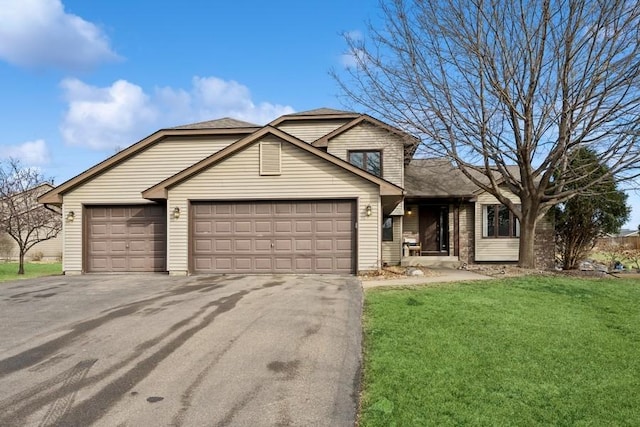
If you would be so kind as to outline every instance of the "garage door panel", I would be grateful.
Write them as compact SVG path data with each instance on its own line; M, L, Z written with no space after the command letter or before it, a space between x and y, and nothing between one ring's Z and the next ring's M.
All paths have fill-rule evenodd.
M284 252L291 253L293 249L292 239L283 239L277 238L275 239L274 240L274 248L276 252Z
M318 239L314 242L316 242L315 247L316 252L323 252L332 251L333 249L333 240L331 239Z
M315 223L316 227L315 228L316 233L333 233L334 230L333 225L334 225L332 220L317 220Z
M125 224L112 224L114 223L110 224L109 223L107 235L108 233L112 236L116 235L125 236L127 233L127 225Z
M255 244L255 251L258 252L266 252L270 253L272 249L271 245L272 243L271 239L260 238L256 238L254 242Z
M213 268L213 266L211 258L205 257L196 257L194 260L194 266L198 269L204 270L208 270Z
M256 216L265 215L270 217L273 213L272 206L271 204L258 204L254 205L255 210L255 214Z
M268 272L273 270L273 259L270 257L256 257L254 260L255 264L254 265L256 271L264 272Z
M338 251L351 251L352 247L352 243L350 240L346 239L337 238L336 240L335 238L335 249Z
M335 231L339 233L347 233L350 231L351 227L351 223L350 221L340 220L336 220L335 223Z
M234 248L236 252L251 252L252 250L252 240L250 239L236 239L232 242L234 242Z
M129 246L128 248L130 253L149 253L148 244L150 242L143 240L132 240L129 242Z
M258 233L271 233L272 231L272 222L267 220L259 220L255 221L255 232Z
M127 252L127 242L122 240L113 240L109 242L105 242L107 247L106 252L110 252L111 253L120 255Z
M312 259L310 258L304 258L300 257L295 259L295 267L297 271L311 271L313 270L313 266Z
M147 206L132 206L89 206L85 208L86 216L86 254L85 269L90 272L166 271L166 211L164 206L157 205Z
M313 212L313 204L309 202L299 202L294 205L295 209L295 213L299 216L305 215L310 216Z
M283 273L354 273L354 219L355 203L351 201L260 201L256 202L193 202L190 210L192 223L191 248L191 268L193 272L226 273L276 272ZM209 240L209 245L202 245L203 240ZM203 257L212 262L202 262ZM205 230L203 223L209 224Z
M329 271L333 270L333 258L331 257L317 257L316 260L316 269L325 271Z
M235 207L235 214L238 216L248 216L252 215L252 205L247 203L240 203L242 204L237 204Z
M202 268L206 271L211 271L212 269L217 270L224 272L229 272L233 271L233 259L229 257L215 257L215 264L210 261L209 259L208 268ZM215 267L211 266L215 265Z
M305 239L306 238L299 239L301 238L296 238L294 242L295 244L295 250L298 255L302 252L311 252L313 248L313 243L312 239L307 238Z
M212 245L215 245L215 252L219 253L222 252L231 252L233 245L232 239L217 239L213 241L209 239L208 242L207 249L202 249L206 252L211 252Z
M275 233L284 233L288 234L292 232L293 229L291 220L276 220L275 223Z
M280 203L276 202L274 206L275 206L275 215L291 214L293 211L293 207L291 203L281 202Z
M241 272L246 271L252 271L253 267L252 258L248 257L237 257L235 258L234 259L234 269Z
M212 210L215 206L208 205L204 204L198 204L200 205L196 205L192 206L193 211L194 209L195 214L201 215L205 215L209 216L212 214Z
M210 234L212 229L212 223L209 221L196 221L194 225L194 232L197 234Z
M296 220L295 223L295 232L298 233L311 233L313 229L313 222L310 220Z
M254 232L253 231L252 226L252 222L250 221L243 220L241 221L236 221L234 231L237 233L242 233L246 234Z

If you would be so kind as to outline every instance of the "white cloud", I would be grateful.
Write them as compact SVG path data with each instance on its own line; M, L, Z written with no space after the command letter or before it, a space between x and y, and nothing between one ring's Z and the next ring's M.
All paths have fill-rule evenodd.
M75 15L66 13L60 0L2 0L0 8L0 58L16 65L30 67L57 67L65 69L83 69L100 63L120 59L110 46L108 38L98 26Z
M18 145L2 146L1 150L5 159L12 158L19 160L23 165L30 166L39 166L47 164L50 159L49 152L45 141L41 139L33 141L28 141Z
M140 87L124 80L118 80L109 87L103 88L88 85L77 79L64 79L61 84L69 105L61 127L62 136L66 142L72 145L86 146L93 149L111 149L128 145L135 141L131 138L139 138L157 118L158 114L147 96Z
M354 48L350 52L340 55L340 61L343 67L348 68L356 68L361 66L361 64L364 64L366 60L366 55L363 50Z
M283 114L288 114L294 111L291 107L267 102L253 103L249 88L235 81L229 81L214 77L197 77L192 78L192 84L189 89L166 87L156 88L151 95L146 94L141 87L123 80L119 80L110 86L103 88L88 85L76 79L68 79L61 82L69 106L61 127L63 138L69 144L87 146L94 149L110 149L127 146L159 128L165 128L188 123L227 117L231 117L259 124L264 124Z

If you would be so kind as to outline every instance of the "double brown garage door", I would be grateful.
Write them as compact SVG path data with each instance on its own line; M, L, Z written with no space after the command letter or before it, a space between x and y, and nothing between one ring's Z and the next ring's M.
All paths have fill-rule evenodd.
M85 208L85 225L86 229L85 256L85 270L89 272L143 272L166 271L166 211L164 206L157 205L137 206L90 206Z
M190 270L196 273L353 273L355 268L355 210L353 201L331 200L316 201L223 202L194 202L191 207Z

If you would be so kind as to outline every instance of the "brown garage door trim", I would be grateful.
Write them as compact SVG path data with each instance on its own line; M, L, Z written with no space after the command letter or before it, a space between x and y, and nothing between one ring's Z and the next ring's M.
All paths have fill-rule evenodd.
M357 216L357 209L358 203L357 199L352 198L306 199L296 199L287 198L283 199L201 199L188 200L189 211L188 238L187 247L188 245L188 264L189 274L195 274L194 259L192 239L194 232L194 213L193 204L220 203L255 203L286 202L294 203L298 202L302 203L327 202L351 202L351 223L352 227L351 252L351 274L356 274L358 267L358 252L359 230Z
M167 244L167 229L166 204L133 203L129 204L82 204L82 252L82 274L92 273L89 268L89 237L90 233L89 226L89 210L92 208L134 208L150 206L157 206L162 208L164 212L163 246L164 256L164 269L161 271L154 271L149 273L166 272L167 270L167 255L168 251Z

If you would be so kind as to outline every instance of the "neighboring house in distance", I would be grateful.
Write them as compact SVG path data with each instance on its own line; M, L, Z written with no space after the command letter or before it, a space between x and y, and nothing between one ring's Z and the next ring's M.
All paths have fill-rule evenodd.
M33 247L28 250L25 255L25 260L38 259L49 261L61 260L62 255L62 242L61 233L53 238L36 243ZM8 235L0 233L0 259L5 260L17 260L19 253L17 243ZM55 187L48 183L44 183L33 188L28 192L33 196L32 201L37 209L46 209L45 206L37 204L37 197L51 190Z
M386 264L428 264L434 262L514 262L518 256L518 224L494 199L476 189L446 163L438 160L411 160L420 140L367 115L324 108L282 116L264 127L228 118L160 130L41 196L39 202L62 207L64 222L63 270L68 274L87 272L167 271L171 274L212 273L354 273L377 269ZM553 259L553 238L540 241L541 262L548 266Z

